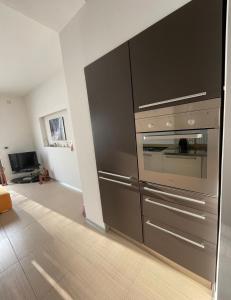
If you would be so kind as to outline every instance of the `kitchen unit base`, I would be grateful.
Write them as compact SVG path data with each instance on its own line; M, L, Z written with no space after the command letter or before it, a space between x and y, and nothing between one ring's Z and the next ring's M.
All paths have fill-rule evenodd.
M168 265L174 269L184 274L199 283L208 288L212 290L214 284L210 281L187 269L170 259L162 255L161 254L142 243L136 241L123 233L112 227L107 226L108 230L106 231L110 231L114 232L125 239L126 240L130 242L139 248L146 251L147 255L152 255L153 259L157 259Z
M143 183L143 187L141 188L142 202L143 228L143 236L145 245L202 277L212 282L215 282L216 264L216 258L218 218L217 214L219 201L215 198L204 195L153 184Z
M166 257L172 260L195 273L212 282L216 281L215 280L216 258L216 247L214 244L199 240L194 237L187 234L169 226L163 225L144 216L144 244L149 247Z
M197 237L202 240L205 240L214 244L218 243L217 242L217 229L218 217L217 215L192 209L190 207L181 205L166 201L154 196L151 197L143 195L142 200L142 207L143 215L146 216L177 229L180 230L187 231L187 233Z

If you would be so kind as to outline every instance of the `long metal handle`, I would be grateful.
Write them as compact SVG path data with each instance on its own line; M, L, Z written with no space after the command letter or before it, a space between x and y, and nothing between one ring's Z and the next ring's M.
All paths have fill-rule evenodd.
M191 159L196 160L198 159L198 155L197 157L188 155L187 156L182 154L180 155L171 154L167 154L163 153L165 158L169 158L173 159L171 158L178 159L186 159L193 160Z
M162 136L154 135L149 135L142 137L146 140L164 140L168 139L166 140L173 139L199 139L203 137L203 135L201 134L190 134L188 135L160 135Z
M119 181L107 178L99 176L100 179L107 181L112 182L126 186L132 187L131 186L133 185L130 183L126 183Z
M120 178L129 180L133 178L130 176L131 177L121 175L119 174L111 173L103 171L98 171L98 173L102 174L109 175Z
M144 105L139 106L139 109L147 108L149 107L156 106L162 104L170 103L178 101L180 101L193 98L201 97L206 95L207 94L206 92L202 92L200 93L189 95L184 96L176 98L170 99L164 101L156 102Z
M169 158L172 159L172 158L176 159L180 159L197 160L198 158L198 156L193 156L189 154L185 154L184 156L183 152L181 155L181 153L176 155L177 154L164 153L163 151L162 155L163 154L165 158ZM155 155L155 152L150 152L152 151L145 152L144 150L143 155L145 156L147 156L152 157L150 156Z
M203 249L205 248L205 245L200 243L198 243L194 241L184 237L169 230L165 229L150 222L150 220L149 220L145 222L147 223L146 224L162 231L166 233L179 239L196 246Z
M169 210L175 211L198 219L205 220L206 218L206 217L202 215L200 215L193 213L183 210L173 207L160 203L153 201L148 198L147 199L146 197L145 202L150 203L154 205L159 206L165 208Z
M204 205L206 204L206 202L201 200L198 200L183 196L173 194L157 190L152 189L150 188L144 187L144 190L159 194L171 197L180 199L185 201L189 201L190 202L199 204Z

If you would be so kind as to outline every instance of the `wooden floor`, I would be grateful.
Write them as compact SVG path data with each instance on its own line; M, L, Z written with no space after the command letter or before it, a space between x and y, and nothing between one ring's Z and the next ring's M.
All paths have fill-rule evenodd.
M95 299L104 300L117 299L146 300L211 300L210 290L177 271L128 241L112 232L106 234L100 233L86 225L82 216L82 199L80 194L64 187L54 182L42 185L36 184L13 185L8 187L12 194L14 210L0 216L0 299L9 300L26 300L41 299L48 300Z

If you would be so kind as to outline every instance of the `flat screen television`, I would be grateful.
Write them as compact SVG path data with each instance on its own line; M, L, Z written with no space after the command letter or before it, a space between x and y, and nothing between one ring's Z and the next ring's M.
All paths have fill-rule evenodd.
M40 167L39 166L39 165L36 152L23 152L25 153L20 153L8 154L12 171L17 173L24 172L30 172Z

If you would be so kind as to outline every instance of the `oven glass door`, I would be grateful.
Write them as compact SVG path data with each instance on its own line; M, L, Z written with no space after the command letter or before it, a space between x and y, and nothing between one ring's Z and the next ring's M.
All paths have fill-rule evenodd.
M178 187L183 189L187 189L209 193L214 193L214 190L209 188L217 180L217 170L218 166L213 165L218 161L218 131L216 130L202 129L204 130L171 131L167 132L155 132L138 134L138 151L139 165L141 180Z

